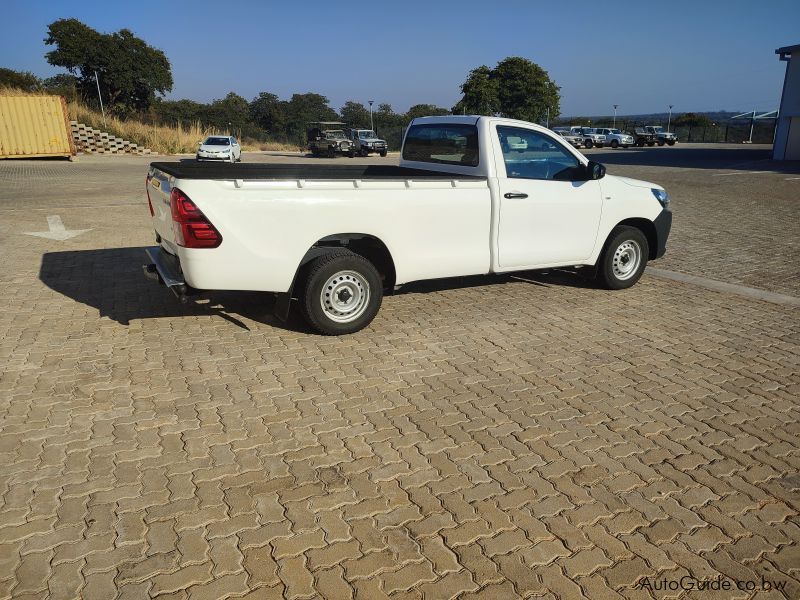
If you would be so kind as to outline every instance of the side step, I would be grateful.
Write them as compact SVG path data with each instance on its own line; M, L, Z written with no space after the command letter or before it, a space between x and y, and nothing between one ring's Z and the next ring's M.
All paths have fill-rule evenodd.
M148 264L143 265L143 273L146 278L153 280L158 280L169 288L177 297L183 303L187 303L189 294L192 290L186 283L177 265L177 259L165 253L159 246L145 248L145 252L151 262Z

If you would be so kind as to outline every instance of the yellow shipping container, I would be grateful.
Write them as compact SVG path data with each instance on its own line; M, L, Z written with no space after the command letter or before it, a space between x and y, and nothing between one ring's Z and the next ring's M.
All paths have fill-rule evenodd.
M33 95L1 95L0 100L0 158L21 158L63 156L69 157L75 154L75 150L65 100L59 96Z

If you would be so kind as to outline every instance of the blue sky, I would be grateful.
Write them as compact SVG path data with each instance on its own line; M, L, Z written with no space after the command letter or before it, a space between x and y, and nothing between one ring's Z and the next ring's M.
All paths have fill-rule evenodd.
M540 2L534 0L361 2L282 1L192 2L26 1L6 0L0 25L0 66L50 75L61 71L46 64L44 39L49 22L72 16L103 32L127 28L165 52L172 64L175 86L169 97L208 101L234 91L249 99L266 90L287 99L292 93L313 91L326 95L337 109L347 100L388 102L399 112L418 102L451 107L459 98L459 88L470 69L482 64L493 66L505 56L520 55L540 64L562 88L562 115L610 114L614 103L620 104L619 114L662 112L672 103L675 111L775 109L779 102L785 66L773 52L777 47L800 43L800 1L777 0L761 3L738 1L596 1Z

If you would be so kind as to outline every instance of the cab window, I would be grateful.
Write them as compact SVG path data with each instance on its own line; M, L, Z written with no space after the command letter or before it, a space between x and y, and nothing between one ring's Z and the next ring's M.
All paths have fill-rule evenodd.
M571 153L553 138L533 130L504 126L498 126L497 131L501 146L506 170L506 177L511 178L570 181L579 179L580 161Z
M418 124L410 127L406 135L403 147L403 160L476 167L479 163L478 135L477 126L466 124Z

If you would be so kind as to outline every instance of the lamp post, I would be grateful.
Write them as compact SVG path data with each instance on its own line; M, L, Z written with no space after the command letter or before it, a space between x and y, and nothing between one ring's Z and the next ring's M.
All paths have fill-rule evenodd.
M96 69L94 72L95 76L98 95L104 126L104 128L106 124L104 108L99 83L99 79Z
M613 123L612 127L615 128L616 128L616 118L617 114L618 104L614 104L613 106L614 112Z
M370 109L370 129L374 131L373 119L372 110L374 100L368 100L368 102Z
M669 107L669 111L668 122L667 131L669 134L670 130L671 120L671 116L673 105L670 104Z

